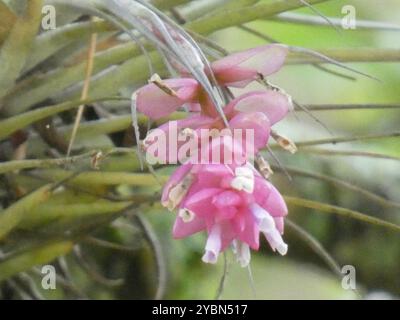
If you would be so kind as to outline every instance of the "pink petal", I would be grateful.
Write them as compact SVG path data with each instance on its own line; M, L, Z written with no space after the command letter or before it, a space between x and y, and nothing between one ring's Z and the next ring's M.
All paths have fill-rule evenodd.
M259 229L254 217L249 208L245 208L247 209L243 209L242 217L244 221L244 226L243 230L240 231L238 237L241 241L247 243L252 249L257 250L258 250L259 246Z
M179 217L176 218L175 223L173 229L173 238L178 239L186 237L198 232L206 229L206 225L204 219L195 216L193 220L189 222L185 222Z
M223 192L222 192L217 195L213 197L213 201L212 202L217 208L222 209L223 209L230 206L238 206L242 203L242 199L238 193L228 190Z
M259 149L265 147L268 141L270 132L270 122L268 118L264 113L258 112L253 112L251 113L240 113L230 120L229 124L234 133L235 140L239 139L242 143L242 147L247 154L253 154Z
M217 80L219 83L227 86L239 88L243 88L253 81L257 79L258 73L256 70L246 69L239 67L234 66L230 68L222 71L214 72Z
M221 251L225 250L232 242L236 237L237 235L234 231L232 224L230 221L226 221L221 223L220 222L222 232L221 233L222 240Z
M274 219L276 227L281 234L285 233L284 232L284 218L282 217L275 217Z
M174 121L170 121L151 131L149 133L143 142L146 150L151 150L153 154L153 147L161 151L155 155L161 164L175 164L182 160L178 158L180 148L191 141L189 137L184 140L178 140L179 132L186 128L195 129L198 127L208 127L215 121L211 118L200 115L195 115L188 118ZM165 144L161 145L159 138L163 139L160 141L165 141ZM197 144L198 140L194 140L192 144ZM157 145L153 144L157 143Z
M198 103L189 103L187 106L187 110L190 112L200 112L201 110L201 105Z
M271 44L259 47L236 53L228 56L213 63L212 68L217 79L226 85L240 86L241 87L246 85L252 80L256 79L258 73L268 76L278 71L282 66L288 53L287 47L277 44Z
M196 114L185 119L179 120L178 123L178 129L187 128L195 129L200 128L207 128L216 121L212 118L198 114Z
M211 164L207 165L193 165L193 171L196 175L197 179L196 186L203 188L218 188L223 187L222 182L225 177L232 177L233 174L231 170L222 164Z
M180 182L181 182L184 177L188 174L192 167L192 165L188 164L184 165L182 165L178 167L170 177L166 184L164 186L162 194L161 201L162 203L167 201L170 190Z
M271 191L268 197L262 206L271 216L276 217L283 217L287 215L288 214L288 210L285 202L282 196L276 188L272 185L271 186Z
M216 213L217 222L233 218L237 212L237 206L241 205L243 199L235 192L227 190L213 197L212 203L218 210Z
M255 202L261 206L268 198L272 188L272 184L267 181L263 178L259 176L255 176L255 181L253 195Z
M242 144L241 145L241 141L236 141L232 136L232 131L228 129L223 129L225 130L220 132L220 136L214 138L210 140L207 135L201 134L201 143L199 153L199 157L198 161L202 164L214 164L221 163L225 165L232 165L234 164L241 165L245 163L247 159L247 156Z
M212 198L217 195L223 190L218 188L207 188L199 191L193 194L187 196L183 206L193 212L199 217L213 216L214 214L213 210L215 210L212 204Z
M276 91L270 90L260 91L252 92L245 94L234 100L227 106L227 110L229 111L233 110L239 112L251 113L254 112L261 112L265 114L268 118L271 125L272 125L283 119L292 107L291 102L288 97L284 94Z
M185 78L181 79L171 79L163 80L162 83L176 92L176 96L168 94L153 83L147 85L140 89L137 94L137 109L152 119L158 119L167 116L181 107L184 103L191 102L194 100L199 87L197 81L189 78Z

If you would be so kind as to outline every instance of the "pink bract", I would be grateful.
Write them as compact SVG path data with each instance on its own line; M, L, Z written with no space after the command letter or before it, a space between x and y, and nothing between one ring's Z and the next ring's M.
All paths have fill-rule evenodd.
M270 44L240 52L233 54L214 62L211 67L220 86L244 87L251 82L255 80L261 75L265 77L276 72L282 67L288 52L285 46L277 44ZM165 86L165 89L172 89L172 91L166 90L152 83L141 88L137 93L137 106L138 110L155 120L168 115L187 104L189 110L199 110L199 103L209 103L203 90L196 80L187 77L178 79L167 79L162 81L161 86ZM284 95L276 93L277 99L282 99Z
M256 91L245 94L231 101L224 109L225 114L230 126L229 131L232 136L239 139L242 144L242 149L250 153L256 153L267 145L269 138L271 126L283 119L291 108L291 104L290 99L283 94L272 90L265 91ZM191 135L194 145L199 145L199 140L202 133L202 129L215 129L226 132L223 122L221 118L214 118L196 113L185 119L175 121L171 121L150 132L144 141L144 147L148 152L155 143L160 143L160 139L164 139L162 145L166 144L166 152L157 156L158 160L162 163L177 163L179 149L189 140ZM187 139L180 139L177 143L178 137L181 133L185 133L186 128ZM255 138L250 140L245 139Z

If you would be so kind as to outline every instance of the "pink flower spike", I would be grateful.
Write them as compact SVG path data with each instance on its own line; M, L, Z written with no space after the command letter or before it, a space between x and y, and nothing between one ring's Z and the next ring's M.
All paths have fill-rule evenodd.
M217 61L212 64L212 69L218 81L222 84L237 87L244 87L249 83L257 79L257 75L260 74L267 76L277 72L283 65L288 53L287 47L279 44L271 44L236 53L228 56Z
M260 232L264 234L272 249L283 255L287 252L287 246L282 238L284 217L287 213L287 209L282 197L274 187L260 176L251 165L199 164L190 167L191 183L188 191L179 203L178 212L173 231L174 238L182 238L203 230L209 232L203 261L209 263L216 263L220 252L233 245L239 263L243 266L249 265L250 257L250 248L257 251L259 247L259 236ZM173 183L169 182L163 195L163 199L171 199L170 193L174 190L171 186L178 186L188 174L189 165L184 169L179 169L177 173L172 176Z
M184 78L180 79L172 79L162 80L159 86L153 83L151 83L141 88L137 93L137 106L138 110L152 119L156 120L163 117L167 116L181 107L186 103L195 102L196 95L199 89L199 86L196 80L188 78Z

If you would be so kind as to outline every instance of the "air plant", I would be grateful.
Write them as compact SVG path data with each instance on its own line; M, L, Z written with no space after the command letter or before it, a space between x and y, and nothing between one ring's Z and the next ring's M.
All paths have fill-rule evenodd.
M76 282L82 274L118 297L153 297L160 299L167 296L168 250L158 238L157 222L147 220L151 211L175 211L175 223L168 222L167 238L185 238L197 232L207 233L207 239L202 240L204 262L217 263L218 255L230 247L240 265L247 268L250 263L250 248L258 251L260 233L264 235L272 250L285 256L289 247L296 252L296 244L286 240L285 225L290 237L295 236L304 241L335 273L340 275L339 265L317 240L300 226L295 214L302 208L335 214L398 232L400 226L394 222L348 208L305 198L307 186L295 189L290 183L292 177L307 177L351 191L388 210L398 210L400 205L389 192L383 196L330 175L317 173L319 162L311 173L297 166L314 155L374 157L399 161L398 157L373 152L315 148L323 144L398 137L398 132L297 141L296 137L286 138L275 125L285 123L287 116L304 113L324 128L329 127L313 113L318 110L367 109L357 105L301 105L289 91L271 82L270 76L289 64L309 64L334 76L354 80L356 75L375 82L376 77L349 66L346 61L399 61L397 50L379 49L366 52L348 49L318 51L284 44L244 24L262 18L297 23L337 26L337 20L324 17L315 5L329 0L246 1L198 1L195 7L191 0L47 0L28 0L20 6L0 0L0 15L5 23L0 25L0 65L6 66L0 74L0 206L0 296L41 299L48 294L36 286L42 275L38 266L52 263L57 271L57 282L62 288L62 297L85 298L94 294ZM231 54L207 35L228 27L237 27L270 43ZM45 4L54 5L59 15L65 13L65 21L55 30L40 30L41 7ZM166 136L166 154L159 155L159 163L148 163L146 156L158 141L160 134ZM186 158L184 163L176 163L178 147L188 140L196 156ZM202 163L197 156L225 148L229 151L215 163ZM153 254L157 273L157 290L149 279L148 252ZM236 129L253 131L254 141L245 144L233 134ZM133 288L109 270L130 269L122 276L134 276L137 282ZM383 30L396 28L392 25L363 21L363 28ZM205 147L201 143L201 130L219 129L219 133L210 137ZM111 255L118 252L129 261L115 261L115 269L110 265ZM303 7L317 16L310 16L289 12ZM399 106L370 104L369 109L394 109ZM218 290L221 295L226 277L226 268ZM335 72L327 68L325 64L335 65ZM302 125L304 131L319 130ZM158 212L156 221L166 219ZM123 293L125 287L130 289L128 295ZM282 172L287 179L278 179Z

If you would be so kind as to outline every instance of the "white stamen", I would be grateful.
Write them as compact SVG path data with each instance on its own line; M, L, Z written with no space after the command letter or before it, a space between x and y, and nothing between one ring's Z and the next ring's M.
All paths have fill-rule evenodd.
M193 212L186 208L182 208L184 209L180 209L178 213L179 217L181 217L183 221L183 222L187 223L191 222L195 218L195 214Z
M205 253L202 258L202 261L206 263L210 263L214 264L217 262L219 253L220 253L221 247L221 229L219 225L218 224L213 226L211 231L208 237L207 242L205 248Z

